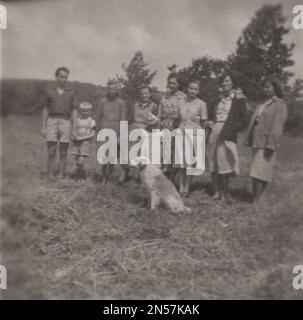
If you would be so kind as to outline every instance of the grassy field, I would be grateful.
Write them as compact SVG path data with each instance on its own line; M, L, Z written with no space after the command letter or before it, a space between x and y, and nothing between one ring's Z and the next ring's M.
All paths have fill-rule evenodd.
M292 289L293 267L297 264L303 264L303 158L303 138L285 137L279 155L273 183L268 190L268 196L257 209L249 203L250 181L247 175L250 158L250 149L240 147L242 173L231 183L233 206L213 202L207 188L209 177L207 173L195 180L192 193L185 203L194 210L190 215L173 215L163 210L153 214L141 207L143 192L135 182L131 181L123 185L112 184L104 187L90 178L84 182L77 183L68 179L63 181L47 182L43 177L46 160L45 141L39 136L40 118L11 116L2 120L2 213L1 218L2 264L6 265L8 272L8 288L2 296L7 299L217 299L270 299L303 298L303 293ZM94 155L89 162L90 174L97 172L97 163ZM68 171L73 170L73 162L69 155Z

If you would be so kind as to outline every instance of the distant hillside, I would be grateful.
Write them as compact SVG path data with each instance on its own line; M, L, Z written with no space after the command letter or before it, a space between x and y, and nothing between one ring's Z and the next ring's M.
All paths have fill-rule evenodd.
M46 88L54 84L54 81L48 80L16 79L3 79L1 82L1 115L16 114L32 114L39 113L43 106L42 103ZM94 108L98 102L105 94L105 88L101 86L97 86L89 83L82 83L77 81L73 81L68 84L75 89L80 101L88 101L92 103Z

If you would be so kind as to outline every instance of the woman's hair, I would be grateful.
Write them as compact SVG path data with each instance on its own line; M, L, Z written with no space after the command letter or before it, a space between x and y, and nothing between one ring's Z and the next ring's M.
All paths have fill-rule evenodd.
M283 86L280 81L276 78L272 76L266 76L262 82L263 86L264 86L266 82L270 82L272 85L273 86L275 95L279 98L283 98L284 97L284 93Z
M173 72L174 73L170 73L167 78L167 82L171 79L176 79L178 86L179 89L181 89L183 85L182 81L180 77L177 73Z
M119 86L118 82L114 79L109 79L107 82L107 87L112 86L110 85L114 85L118 87Z
M140 91L146 89L148 89L150 94L152 93L152 88L150 86L146 85L143 85L139 87L138 90Z
M219 80L219 84L220 86L226 77L230 77L231 80L233 84L233 87L237 87L238 85L238 77L235 72L234 72L230 70L225 70L221 76L220 76Z
M69 69L66 67L60 67L56 69L55 72L55 77L57 77L60 73L60 71L63 71L67 73L68 75L70 73Z
M200 84L201 86L200 80L196 79L190 79L188 82L188 83L187 87L189 87L190 84L197 84L200 90Z

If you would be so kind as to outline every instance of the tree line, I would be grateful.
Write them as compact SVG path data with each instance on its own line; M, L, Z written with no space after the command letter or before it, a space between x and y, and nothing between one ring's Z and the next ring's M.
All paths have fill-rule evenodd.
M295 45L285 43L285 36L291 31L285 26L286 18L283 13L283 8L282 4L271 5L267 4L255 12L254 16L249 23L243 30L237 42L235 51L224 60L205 56L194 58L189 66L179 68L173 61L168 68L168 72L176 72L186 87L188 80L194 78L201 82L200 98L207 102L210 116L212 112L212 106L220 91L218 83L221 74L227 69L232 69L252 107L262 98L261 80L269 75L276 77L285 87L285 99L287 103L289 114L286 129L295 133L303 130L303 102L296 99L303 89L303 80L297 79L294 84L290 84L293 75L287 68L294 65L292 56ZM31 114L37 112L41 107L39 103L45 88L52 81L34 80L7 80L2 82L2 99L1 114L16 113L24 113ZM123 75L116 75L115 79L121 84L121 94L129 105L138 97L138 89L143 85L148 85L152 87L154 101L159 103L162 93L152 84L157 70L150 70L146 62L142 51L136 51L129 63L122 63ZM76 81L72 83L80 99L89 101L95 106L105 93L105 87Z

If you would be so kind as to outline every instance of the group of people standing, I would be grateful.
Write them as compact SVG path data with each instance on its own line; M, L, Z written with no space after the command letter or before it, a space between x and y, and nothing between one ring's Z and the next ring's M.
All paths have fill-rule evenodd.
M261 195L272 178L272 171L287 115L287 109L284 102L281 88L276 80L270 77L266 78L263 83L264 101L256 107L253 115L249 121L247 100L234 79L232 72L225 72L221 77L219 83L221 92L211 109L199 98L200 90L200 84L198 80L191 80L187 83L186 88L182 87L178 75L172 72L167 78L167 91L158 105L153 101L150 87L142 86L139 90L139 99L128 107L119 94L119 85L113 81L108 82L106 97L102 98L96 107L95 120L92 119L92 104L85 102L77 104L74 92L65 85L70 71L66 67L57 68L55 75L57 79L56 86L47 92L43 114L43 126L42 133L47 138L48 152L48 175L53 176L57 144L59 141L59 177L64 177L68 144L72 138L73 143L72 152L75 157L77 166L74 176L85 178L84 162L90 154L90 143L96 131L107 128L114 130L119 137L120 121L128 121L130 130L137 129L143 129L150 131L155 128L173 130L177 128L183 130L192 129L195 136L200 128L206 129L207 135L207 142L206 154L214 192L214 201L223 199L226 203L230 203L229 192L229 178L239 174L239 157L237 147L237 138L238 132L248 128L245 144L252 148L253 152L250 176L253 182L253 201L258 201ZM186 163L176 166L173 161L168 165L162 165L163 172L174 182L177 172L180 180L178 184L180 194L185 197L189 197L192 176L187 174L187 168L192 165ZM101 172L102 177L113 177L114 165L102 165ZM121 165L119 181L123 182L128 179L129 165ZM172 157L178 151L172 142ZM208 117L208 110L212 110L212 117Z

